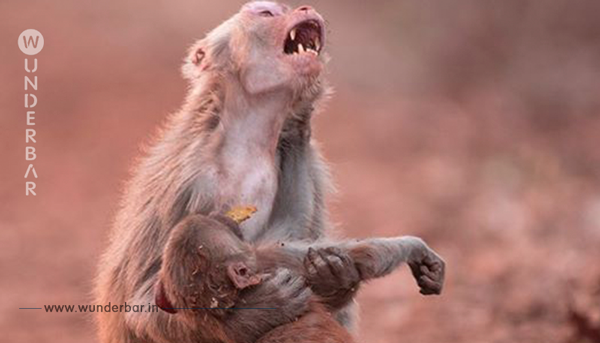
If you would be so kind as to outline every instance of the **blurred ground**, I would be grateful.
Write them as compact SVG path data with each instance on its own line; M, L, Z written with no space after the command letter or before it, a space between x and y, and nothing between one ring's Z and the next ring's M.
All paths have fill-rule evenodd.
M545 1L334 1L309 1L329 20L330 79L338 91L315 121L316 135L332 165L340 192L331 203L333 215L346 236L357 237L420 234L446 258L449 267L446 293L439 298L422 298L406 270L367 285L359 296L362 320L359 331L363 342L600 342L600 39L600 1ZM48 304L87 304L97 258L106 244L107 233L131 159L168 111L177 110L186 88L177 71L186 46L238 9L240 1L172 1L4 1L0 2L0 294L0 340L7 342L94 342L91 317L81 314L54 314L17 309ZM29 27L41 31L47 43L39 56L39 104L36 109L38 197L24 197L25 112L23 106L23 55L16 46L17 35Z

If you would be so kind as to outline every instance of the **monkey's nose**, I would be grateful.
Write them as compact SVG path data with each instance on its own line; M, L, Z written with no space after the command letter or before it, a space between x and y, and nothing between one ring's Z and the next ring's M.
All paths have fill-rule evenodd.
M309 11L314 9L310 6L302 6L298 8L297 11Z

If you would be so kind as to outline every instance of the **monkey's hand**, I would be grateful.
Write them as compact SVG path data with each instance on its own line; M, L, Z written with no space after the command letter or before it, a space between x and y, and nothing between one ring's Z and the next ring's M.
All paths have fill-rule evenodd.
M420 293L424 295L430 295L434 294L438 295L442 292L445 275L445 263L441 257L437 254L423 242L419 239L420 243L410 255L409 260L407 261L412 273L415 278L420 289Z
M345 251L337 247L328 247L316 249L309 248L304 260L304 265L306 270L308 282L315 294L321 297L326 305L333 309L339 309L349 302L355 294L361 280L359 272L351 256Z
M247 307L257 307L273 309L277 312L281 312L277 316L286 316L295 318L305 313L308 308L308 301L312 294L311 288L307 287L305 278L301 275L297 275L287 268L278 268L273 274L264 279L262 284L252 289L247 294L244 294L244 305Z
M254 341L269 330L284 324L293 322L309 310L309 301L313 294L311 290L306 284L306 280L301 275L297 275L288 269L279 268L272 275L265 278L261 284L244 290L240 295L242 300L235 306L241 309L233 310L227 321L228 326L233 335L237 337L236 342Z

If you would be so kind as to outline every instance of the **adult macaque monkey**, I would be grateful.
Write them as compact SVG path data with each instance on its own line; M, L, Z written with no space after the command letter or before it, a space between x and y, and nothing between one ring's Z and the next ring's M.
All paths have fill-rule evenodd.
M192 47L182 71L191 84L186 101L179 112L172 115L158 138L139 162L125 191L122 206L115 222L109 247L101 261L96 287L96 303L104 304L154 305L158 275L162 267L165 247L175 226L190 216L226 210L234 205L247 204L256 205L258 212L240 226L243 240L249 243L280 242L286 244L326 241L329 225L324 200L329 185L325 165L311 140L310 118L319 100L323 98L327 89L320 75L324 62L324 21L318 13L306 6L294 9L273 2L251 2ZM270 277L256 286L256 304L281 304L281 322L269 325L283 324L307 311L313 293L341 310L335 313L337 320L347 327L351 325L352 312L347 304L353 295L360 278L356 265L345 255L325 254L314 257L317 278L309 280L310 288L292 278ZM203 342L203 334L181 316L157 312L98 313L99 338L102 343L132 342L157 343L176 342L180 343ZM427 263L422 256L436 256L420 241L409 249L421 251L418 261L407 261L418 268ZM237 315L245 320L242 309Z

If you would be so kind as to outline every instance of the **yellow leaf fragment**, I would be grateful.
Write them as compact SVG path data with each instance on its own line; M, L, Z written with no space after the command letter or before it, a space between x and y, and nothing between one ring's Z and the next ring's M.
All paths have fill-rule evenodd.
M254 206L237 206L233 207L228 211L224 214L233 220L237 223L240 224L244 221L250 218L257 210L258 209Z

